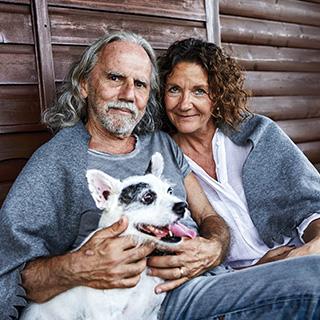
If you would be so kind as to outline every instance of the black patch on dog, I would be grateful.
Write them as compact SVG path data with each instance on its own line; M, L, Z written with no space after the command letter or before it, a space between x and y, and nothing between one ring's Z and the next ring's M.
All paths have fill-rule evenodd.
M123 189L120 195L119 199L120 203L126 204L127 205L131 203L139 201L139 196L143 190L150 188L150 185L146 183L140 182L140 183L132 185L129 186Z

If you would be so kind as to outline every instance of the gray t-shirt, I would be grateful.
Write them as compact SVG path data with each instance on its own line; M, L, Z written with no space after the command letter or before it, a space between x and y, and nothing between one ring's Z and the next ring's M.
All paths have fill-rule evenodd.
M161 131L141 136L136 136L136 142L135 149L131 152L127 154L116 154L118 155L104 153L93 150L89 150L88 163L88 169L98 169L117 179L123 179L133 175L143 175L147 169L151 158L154 153L158 152L162 154L164 161L164 166L163 177L172 184L174 194L182 200L186 201L186 194L184 186L184 179L191 171L188 163L184 157L182 152L173 140L165 133ZM100 210L96 208L92 208L82 214L78 237L73 246L74 247L79 246L86 236L97 228L99 219L101 214ZM183 222L190 227L196 228L195 224L189 217Z

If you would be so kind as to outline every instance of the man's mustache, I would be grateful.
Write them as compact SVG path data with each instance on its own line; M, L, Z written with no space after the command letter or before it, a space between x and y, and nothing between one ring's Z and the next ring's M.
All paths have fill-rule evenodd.
M122 101L110 101L112 102L108 102L107 105L106 104L108 110L111 109L123 109L128 110L133 114L135 118L137 117L139 113L138 109L134 103Z

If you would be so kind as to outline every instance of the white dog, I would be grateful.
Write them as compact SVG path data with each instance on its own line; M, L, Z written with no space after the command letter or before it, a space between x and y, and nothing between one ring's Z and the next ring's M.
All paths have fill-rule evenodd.
M168 183L160 179L163 169L163 159L160 153L155 153L152 157L149 167L151 171L143 176L134 176L121 181L113 178L98 170L88 170L87 177L89 188L98 208L103 209L99 224L100 228L109 226L120 219L124 215L128 216L129 225L127 229L122 235L134 235L138 243L149 241L155 242L158 248L164 249L169 246L177 245L181 240L181 236L195 237L195 232L187 228L177 221L186 215L186 204L172 194L172 189ZM32 303L23 313L21 320L151 320L155 320L165 295L153 293L155 286L163 280L149 276L144 271L139 282L134 288L100 290L82 286L71 289L42 304ZM84 241L85 244L92 235Z

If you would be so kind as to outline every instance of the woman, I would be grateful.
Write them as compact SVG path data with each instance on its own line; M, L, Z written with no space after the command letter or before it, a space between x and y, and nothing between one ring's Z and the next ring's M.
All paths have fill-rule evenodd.
M195 39L186 39L173 44L159 60L160 77L162 85L162 100L168 119L164 123L169 124L167 128L176 142L182 149L191 167L201 184L211 203L230 226L232 239L227 262L234 268L240 268L295 256L320 254L320 176L316 170L277 125L268 118L252 114L246 109L247 93L243 88L244 76L236 62L216 45Z

